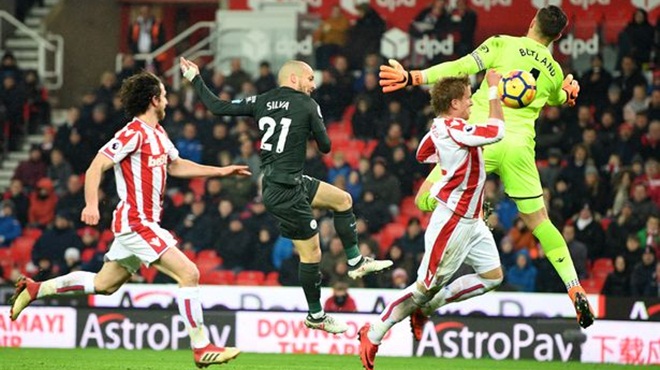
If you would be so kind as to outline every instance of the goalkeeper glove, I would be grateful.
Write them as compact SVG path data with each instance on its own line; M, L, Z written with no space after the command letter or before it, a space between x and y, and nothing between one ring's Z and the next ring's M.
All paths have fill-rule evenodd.
M431 197L429 191L426 191L417 198L416 206L422 211L427 212L433 212L437 205L437 200L435 197Z
M380 79L379 83L384 93L392 92L403 88L407 86L423 84L423 77L421 71L415 70L407 72L399 62L393 59L389 59L389 65L381 65L379 75Z
M580 89L578 81L574 79L572 74L568 74L563 81L562 88L566 94L567 98L566 103L571 107L575 105Z

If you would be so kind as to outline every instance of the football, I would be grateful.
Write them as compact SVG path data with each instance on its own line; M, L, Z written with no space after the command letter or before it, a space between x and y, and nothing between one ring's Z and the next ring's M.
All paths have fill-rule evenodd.
M521 108L530 104L534 99L536 92L536 81L533 75L529 72L521 70L513 70L505 74L504 74L498 86L498 93L501 100L506 106L513 108Z

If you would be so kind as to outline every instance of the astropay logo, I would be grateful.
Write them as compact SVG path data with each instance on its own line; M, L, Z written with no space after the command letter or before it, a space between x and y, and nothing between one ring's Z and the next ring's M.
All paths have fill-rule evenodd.
M186 347L182 344L187 342L188 335L183 319L178 315L172 316L168 326L163 322L133 322L130 318L118 313L111 313L98 316L92 312L88 317L79 340L79 348L94 347L109 349L125 348L130 350L146 348L155 350L176 349ZM205 331L213 343L221 347L225 346L231 333L232 328L228 324L219 329L216 325L209 325Z
M566 341L562 334L556 333L540 332L530 325L522 323L515 323L512 327L502 331L492 330L477 331L472 329L467 323L456 321L446 321L434 327L432 322L427 322L417 349L416 356L421 356L428 350L437 357L450 358L491 358L496 360L530 358L540 361L548 361L555 360L568 361L574 349L574 344Z
M480 7L486 9L484 10L488 11L493 7L498 6L507 7L511 7L512 3L512 0L472 0L472 4L476 7Z
M411 48L411 37L403 31L397 28L393 28L385 32L381 40L381 53L387 58L403 59L409 56ZM416 54L425 56L428 60L432 60L436 55L451 55L454 51L454 40L453 35L449 34L445 39L439 40L431 38L426 35L419 39L412 40L412 47Z
M576 58L583 54L594 55L599 52L599 35L595 32L590 39L581 39L575 38L572 34L568 34L563 40L559 41L558 45L560 53L571 56L572 58Z

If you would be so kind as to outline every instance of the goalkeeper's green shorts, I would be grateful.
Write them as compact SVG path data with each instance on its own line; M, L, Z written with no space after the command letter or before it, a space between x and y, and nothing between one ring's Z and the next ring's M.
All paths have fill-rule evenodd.
M499 175L504 187L505 193L515 201L520 212L525 213L531 213L543 208L544 204L542 196L543 194L539 173L536 165L534 147L526 143L516 143L515 137L508 140L506 136L503 140L492 145L484 146L484 150L485 168L487 173L495 173Z

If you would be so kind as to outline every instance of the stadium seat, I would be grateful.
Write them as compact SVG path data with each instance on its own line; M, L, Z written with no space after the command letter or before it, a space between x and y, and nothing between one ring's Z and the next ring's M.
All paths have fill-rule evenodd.
M182 192L178 191L174 193L170 196L170 197L174 206L177 207L181 206L183 204L184 200L184 195Z
M25 237L35 240L36 240L41 236L43 232L41 229L37 228L25 228L23 231L22 236Z
M187 249L182 251L184 255L186 255L190 260L194 262L197 258L196 253L194 250Z
M90 261L93 257L97 251L93 248L87 248L85 249L84 249L81 255L81 262L85 263Z
M31 254L32 250L35 240L25 237L20 237L14 240L10 248L13 260L18 263L22 264L26 263L31 260Z
M614 266L611 258L600 258L593 261L591 269L591 277L596 278L605 279L609 273L614 272Z
M14 263L13 258L11 252L9 248L2 248L0 251L0 267L4 273L0 277L5 279L9 278Z
M235 284L245 286L255 286L262 285L265 280L265 274L260 271L255 271L246 270L239 272L236 276Z
M582 286L588 294L599 294L602 290L604 283L604 279L600 279L593 278L589 279L585 279L580 282Z
M198 251L195 261L201 274L209 271L214 270L222 265L222 258L213 250L204 250L199 252Z
M233 271L227 270L212 270L201 274L200 279L200 284L225 285L230 285L234 284L235 280L235 276Z
M147 283L153 283L154 280L158 272L158 270L154 267L146 267L145 265L141 265L140 268L140 275L144 278Z
M110 243L113 239L114 241L114 235L112 231L108 229L102 232L99 238L99 243L103 242L106 244Z
M272 271L266 275L266 278L262 285L269 286L280 286L279 279L279 272L275 271Z
M606 232L609 226L612 221L612 219L610 218L604 218L600 221L602 229Z
M205 192L205 179L201 178L192 178L194 179L190 179L189 183L188 187L189 185L190 190L194 193L197 198L201 197Z

